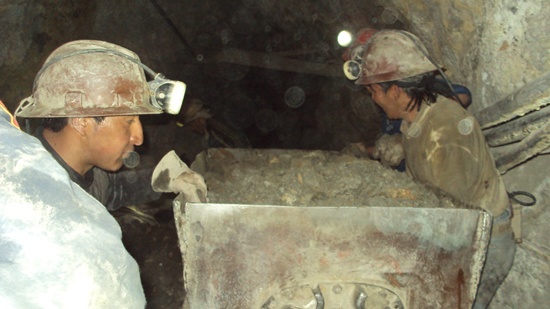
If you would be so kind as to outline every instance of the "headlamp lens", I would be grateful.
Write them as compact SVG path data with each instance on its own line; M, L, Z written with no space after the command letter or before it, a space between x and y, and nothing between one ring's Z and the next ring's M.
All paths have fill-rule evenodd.
M186 89L186 85L182 82L169 80L157 77L154 81L149 82L149 86L152 94L151 97L152 103L155 107L163 109L166 113L173 114L177 114L180 112L182 104Z
M358 79L361 73L361 64L355 61L346 61L343 66L344 73L347 78L351 80L355 80Z

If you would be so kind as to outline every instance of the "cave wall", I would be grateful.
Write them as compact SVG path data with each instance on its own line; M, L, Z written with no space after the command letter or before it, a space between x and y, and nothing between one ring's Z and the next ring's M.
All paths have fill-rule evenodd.
M50 0L33 0L29 1L0 1L0 38L3 43L0 47L0 71L2 75L0 82L0 98L13 112L20 100L31 94L34 77L49 54L61 44L78 39L94 39L108 41L128 48L136 52L144 63L156 72L161 72L171 79L185 80L188 84L193 82L189 75L185 75L185 62L180 51L185 49L176 35L168 26L149 1L139 1L123 0L114 2L106 0L87 1L69 0L54 1Z
M518 1L510 0L479 1L475 0L392 0L382 2L394 11L406 28L420 37L436 59L446 66L448 74L453 81L463 83L471 89L475 100L470 110L475 112L494 104L507 95L550 70L550 46L549 29L550 9L545 0ZM18 1L0 1L0 74L0 99L13 111L20 100L30 95L34 76L50 52L63 43L77 39L102 39L125 46L137 52L145 64L171 78L186 81L190 95L194 89L209 84L208 74L197 74L196 67L183 60L189 56L179 51L186 50L180 39L158 12L151 1L110 0L86 1L68 0ZM533 208L525 209L524 242L519 246L516 262L509 278L497 296L494 308L531 308L550 303L550 297L546 292L550 286L550 275L548 237L550 231L548 226L550 181L548 177L550 158L547 154L538 156L506 173L504 178L509 190L524 190L535 194L539 201ZM316 116L326 123L331 112ZM327 128L340 128L336 124ZM353 99L361 100L352 94Z
M226 64L210 64L198 61L184 40L192 44L200 44L201 33L188 33L187 24L192 23L223 29L223 25L214 23L213 16L203 16L186 2L177 3L166 1L138 1L124 0L115 2L104 0L84 2L74 0L44 0L0 2L0 17L1 37L6 44L0 45L0 68L3 78L0 82L0 98L11 111L15 110L20 101L31 94L34 77L49 54L62 43L78 39L92 39L105 40L128 48L136 52L144 63L157 72L163 73L167 78L184 81L187 85L186 99L201 98L224 120L238 113L241 120L251 116L231 111L231 106L244 102L238 98L255 101L257 111L272 107L273 98L278 98L277 105L284 105L284 93L261 92L261 86L252 83L242 84L232 76L226 76L220 80L219 75L234 75L235 70L244 68L248 71L249 67ZM355 94L347 93L348 80L338 79L332 84L320 85L318 80L305 76L291 76L287 72L273 71L256 77L278 87L300 86L306 93L307 104L299 111L288 108L275 110L280 120L276 130L267 134L255 134L261 147L341 149L349 142L372 141L379 126L378 115L363 114L359 119L348 107L348 101L355 101ZM182 120L178 117L143 117L144 126L153 125L150 136L161 130L170 135L180 134L174 124L176 120ZM189 20L178 18L177 12L182 10L191 11L192 16ZM192 141L183 140L178 136L171 136L170 141L180 140L186 146ZM337 115L341 121L331 121L332 115ZM182 40L182 33L189 35ZM160 143L167 148L171 144ZM206 93L211 98L204 100ZM155 3L164 5L161 9ZM213 3L216 7L223 4Z
M471 108L474 112L493 104L506 95L520 88L526 83L542 75L550 70L550 42L548 35L550 10L545 0L516 1L512 0L491 0L487 1L465 0L461 1L445 0L432 1L422 0L390 0L391 5L393 5L412 32L418 34L438 60L445 65L451 78L470 87L473 93L473 104Z
M550 43L547 33L550 10L543 0L521 1L485 1L481 3L475 0L454 1L450 0L427 1L423 0L392 0L384 3L387 7L394 6L399 18L409 30L421 37L437 60L445 65L451 78L470 87L474 96L474 103L471 108L474 112L491 105L528 82L550 70ZM186 48L150 1L136 1L124 0L115 2L103 0L84 2L74 0L46 1L4 1L0 3L0 37L4 43L0 47L0 71L3 77L0 81L1 97L9 107L14 106L23 98L29 95L34 76L49 53L63 42L86 38L107 40L127 47L137 52L145 63L157 71L166 72L170 77L186 80L191 92L194 85L198 87L206 82L202 74L196 74L188 65L189 61L183 61ZM383 23L376 27L385 27Z
M0 38L2 42L0 49L0 71L2 75L0 82L0 98L10 110L14 110L19 101L30 94L34 77L48 54L61 43L77 38L82 28L89 28L92 22L88 16L93 16L96 9L94 3L79 3L75 1L1 1L0 6Z

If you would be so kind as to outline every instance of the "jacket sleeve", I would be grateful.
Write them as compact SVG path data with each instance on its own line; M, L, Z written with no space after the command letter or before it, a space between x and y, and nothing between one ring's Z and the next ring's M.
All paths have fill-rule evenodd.
M93 309L116 308L145 308L146 300L141 283L138 265L126 250L121 240L121 230L117 222L97 200L93 198L71 179L66 171L50 154L37 139L15 128L0 116L0 308L80 308Z
M151 176L154 168L127 170L113 173L107 172L98 168L94 168L94 181L90 190L90 194L97 198L109 211L113 211L125 206L147 203L157 200L162 194L152 190L151 183Z
M472 121L473 127L467 134L460 133L459 130L448 130L441 132L437 130L432 131L430 135L439 137L432 140L426 148L426 165L428 169L427 176L429 182L466 203L486 209L494 215L499 215L507 208L508 198L502 179L495 167L494 162L486 144L482 133L478 125Z
M427 163L430 168L431 173L430 178L432 178L431 182L436 186L465 202L472 202L473 189L478 186L478 182L482 175L480 175L481 171L479 167L479 161L475 151L457 143L448 143L443 146L434 147L432 152L427 157Z

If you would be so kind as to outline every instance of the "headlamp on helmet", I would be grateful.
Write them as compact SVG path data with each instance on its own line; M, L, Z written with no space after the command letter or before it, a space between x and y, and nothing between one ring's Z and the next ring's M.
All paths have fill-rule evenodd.
M187 85L180 81L174 81L166 79L160 73L155 76L154 80L148 82L149 88L151 92L151 101L152 105L170 114L178 114L181 108Z
M108 42L91 40L80 40L67 43L55 50L48 58L36 76L31 96L21 101L15 115L27 118L80 117L114 116L156 114L164 112L172 114L178 114L183 102L186 86L183 82L166 79L163 75L152 70L141 62L137 54L120 46ZM145 73L154 80L147 81ZM121 62L119 58L126 60Z
M350 60L346 61L343 66L345 76L351 80L357 80L361 74L362 68L362 54L365 48L365 45L360 45L354 47L350 52Z
M125 57L141 66L145 72L149 73L154 79L148 82L149 89L151 93L151 104L155 107L160 109L169 114L177 114L180 112L186 90L186 84L180 81L168 80L163 74L155 72L147 66L140 62L123 54L121 56Z

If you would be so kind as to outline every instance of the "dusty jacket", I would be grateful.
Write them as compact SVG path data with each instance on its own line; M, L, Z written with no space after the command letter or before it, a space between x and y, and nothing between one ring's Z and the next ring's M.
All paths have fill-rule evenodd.
M145 300L137 263L126 250L121 240L121 231L116 221L99 202L71 181L65 170L54 160L37 139L17 129L5 120L6 113L0 109L0 194L0 308L144 308Z
M502 214L508 207L508 196L503 182L497 170L479 125L473 115L458 104L450 100L440 96L437 102L429 106L425 103L413 123L408 123L404 120L401 127L402 131L407 172L414 178L422 182L439 188L451 194L455 197L467 203L486 209L495 216Z

